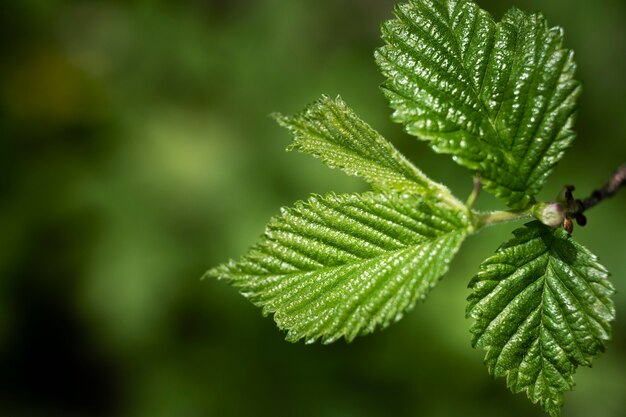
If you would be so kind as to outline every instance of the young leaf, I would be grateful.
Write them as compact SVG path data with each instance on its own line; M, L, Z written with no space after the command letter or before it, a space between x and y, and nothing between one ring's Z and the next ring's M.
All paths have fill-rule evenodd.
M350 175L359 176L370 182L375 189L419 194L425 196L437 196L461 208L462 204L452 196L446 187L431 180L410 162L388 141L355 114L339 96L334 100L326 96L322 97L302 112L292 117L276 115L277 121L292 132L295 141L287 149L303 151L319 158L329 167L342 169Z
M574 78L575 65L572 52L562 48L562 29L549 27L540 14L528 15L516 9L510 10L497 25L490 15L469 0L412 0L395 8L397 19L385 23L382 32L387 45L377 50L376 59L386 79L383 89L394 109L393 120L404 124L409 133L429 142L434 151L453 155L455 161L479 173L484 186L512 208L523 208L531 202L574 137L572 127L580 85Z
M290 209L283 209L281 216L271 220L260 242L238 262L233 261L208 272L210 276L227 279L256 304L263 307L264 314L274 313L274 319L280 328L288 330L287 340L294 341L304 338L308 343L320 338L327 344L343 336L349 341L358 335L372 332L377 326L384 327L397 320L431 289L448 269L448 264L470 229L466 213L435 200L423 198L413 194L385 193L366 193L343 195L314 196L305 203L300 202Z
M578 365L590 366L592 358L602 351L611 333L610 322L615 318L614 306L610 298L614 291L605 268L598 263L595 256L571 238L562 228L552 229L536 221L514 231L515 237L500 248L495 255L483 263L478 274L469 284L473 292L468 299L467 315L477 320L471 330L473 334L473 345L487 350L485 361L491 374L497 377L506 377L509 388L514 392L526 391L532 402L539 402L552 417L560 415L563 392L574 387L573 375Z

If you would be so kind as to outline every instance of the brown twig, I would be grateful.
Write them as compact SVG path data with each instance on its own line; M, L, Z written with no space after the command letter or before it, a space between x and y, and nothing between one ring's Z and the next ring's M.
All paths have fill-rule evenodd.
M573 229L573 225L572 218L581 226L586 225L587 220L584 214L585 211L595 206L604 200L613 196L621 188L626 186L626 164L622 164L612 175L607 183L602 187L593 191L591 195L584 199L574 199L573 194L575 187L570 185L565 186L562 193L562 200L564 200L566 207L565 220L563 226L570 234Z
M626 164L624 164L616 170L606 184L601 188L593 191L590 197L582 200L577 200L582 209L583 212L593 207L605 199L613 196L621 187L626 186Z

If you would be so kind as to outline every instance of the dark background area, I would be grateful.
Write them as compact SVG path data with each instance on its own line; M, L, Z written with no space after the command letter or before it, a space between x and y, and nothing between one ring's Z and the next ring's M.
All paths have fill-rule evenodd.
M279 208L314 193L364 191L365 183L327 168L309 156L283 152L291 138L267 116L272 112L295 113L322 94L340 95L363 117L432 177L449 185L461 199L471 192L471 176L445 156L436 155L389 120L390 112L378 86L382 81L373 59L373 50L380 45L379 24L391 16L393 0L68 1L19 0L0 6L0 225L0 415L22 417L57 416L326 416L543 416L523 395L510 395L503 380L490 380L479 352L470 348L469 321L464 318L466 286L482 261L510 236L515 224L492 228L467 240L444 280L428 299L397 324L347 345L342 341L330 346L288 344L270 319L223 282L199 279L208 268L245 252ZM575 184L581 198L603 183L617 166L626 161L626 3L622 0L484 1L478 3L498 17L512 4L529 11L542 11L551 23L565 28L567 46L575 49L584 90L577 127L578 137L540 196L549 200L567 183ZM626 417L626 196L625 192L589 212L589 226L575 229L574 236L599 256L614 278L618 316L607 352L594 362L594 369L579 369L576 390L565 395L564 416ZM498 202L484 193L479 208L500 209Z

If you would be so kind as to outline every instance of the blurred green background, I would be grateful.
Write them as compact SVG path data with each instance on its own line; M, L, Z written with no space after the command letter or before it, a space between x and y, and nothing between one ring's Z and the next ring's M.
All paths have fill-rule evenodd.
M514 225L493 228L467 240L441 285L403 321L371 336L327 346L286 343L270 319L223 282L198 280L207 268L241 254L261 235L265 222L281 207L313 193L362 191L365 183L327 168L307 155L283 152L290 139L267 115L276 110L291 115L322 94L341 95L360 115L411 157L424 171L465 199L472 185L468 173L446 157L435 155L388 120L390 112L377 86L383 81L373 61L381 20L391 17L392 0L67 1L23 0L3 4L0 25L3 55L0 69L0 416L279 416L543 416L523 395L510 395L502 380L490 380L479 352L470 348L469 321L464 318L466 285L481 261L509 237ZM551 199L565 183L576 184L580 198L604 182L614 168L626 161L626 3L622 0L482 1L478 3L498 17L510 6L543 11L551 24L565 27L567 44L576 50L580 78L586 83L577 127L579 137L546 186L542 198ZM626 198L625 192L589 212L589 227L575 229L575 237L595 252L613 273L618 314L613 341L592 368L578 371L576 391L565 396L564 416L626 417ZM484 194L479 202L482 209L501 208L494 199Z

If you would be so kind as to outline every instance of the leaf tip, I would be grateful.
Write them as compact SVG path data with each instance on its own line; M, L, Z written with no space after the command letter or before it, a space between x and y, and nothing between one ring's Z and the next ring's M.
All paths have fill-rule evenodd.
M219 265L219 266L212 268L205 272L205 274L199 279L201 280L214 279L225 279L228 274L228 269L227 265Z
M269 114L269 117L273 119L282 127L284 127L289 128L291 124L290 121L290 117L286 116L279 112L273 112Z

